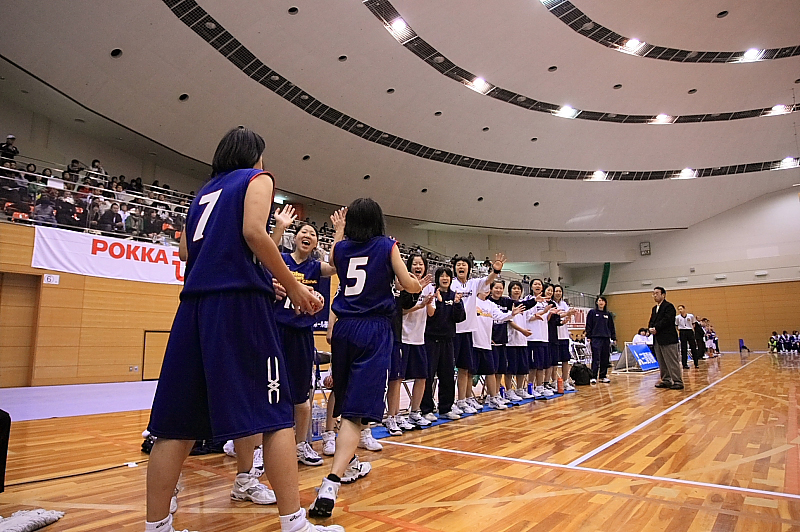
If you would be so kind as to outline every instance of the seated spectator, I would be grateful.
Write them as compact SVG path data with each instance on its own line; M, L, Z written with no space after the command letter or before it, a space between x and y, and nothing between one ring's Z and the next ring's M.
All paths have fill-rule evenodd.
M186 199L181 199L178 206L175 207L174 212L177 214L183 215L185 216L188 212L188 208Z
M129 215L128 207L128 203L121 203L120 202L119 207L120 208L119 213L122 218L123 223L123 225Z
M148 206L152 206L155 201L155 194L151 189L147 194L146 198L144 198L144 204Z
M37 169L36 165L32 163L28 163L26 166L26 170L25 171L29 174L36 174ZM36 178L35 177L34 175L25 175L25 177L28 181L32 181Z
M88 207L90 208L85 209L82 218L82 226L94 230L98 230L99 221L101 216L100 212L99 201L98 202L94 202Z
M140 194L144 193L143 192L143 186L141 177L139 177L132 181L131 185L131 189Z
M144 221L138 209L131 208L125 221L125 232L133 236L138 236L144 233Z
M71 192L69 190L65 190L62 196L56 200L56 218L58 226L78 226L78 221L74 218L76 211L75 202Z
M119 184L122 188L122 189L126 191L130 189L131 187L131 183L126 182L126 176L124 175L120 175L119 178Z
M47 185L46 180L42 176L34 174L35 175L25 176L29 181L27 188L28 194L33 197L37 197Z
M119 213L120 208L118 203L112 203L110 208L103 213L100 218L98 223L98 227L101 231L108 232L124 232L124 223L120 214Z
M163 221L162 220L154 209L147 209L144 223L143 235L149 238L152 238L158 235L162 230Z
M96 159L92 161L91 166L89 170L97 174L104 175L108 175L98 159Z
M115 188L115 193L116 199L122 202L128 202L135 198L133 196L124 191L124 189L122 185L118 183Z
M634 344L648 344L648 328L640 328L635 336L633 337L632 342Z
M52 172L50 168L44 168L41 173L42 176L46 178L50 178L53 177Z
M18 148L14 145L16 138L12 133L7 136L6 142L0 145L0 156L4 159L9 159L13 160L15 156L19 154Z
M164 194L159 194L156 201L151 204L151 207L158 210L159 216L163 219L167 217L169 209L169 206L165 199Z
M50 195L46 192L41 195L34 208L33 217L34 221L51 225L56 225L57 223L54 203Z
M80 172L87 168L77 159L73 159L67 167L68 168L64 171L68 173L70 181L77 182L80 176Z

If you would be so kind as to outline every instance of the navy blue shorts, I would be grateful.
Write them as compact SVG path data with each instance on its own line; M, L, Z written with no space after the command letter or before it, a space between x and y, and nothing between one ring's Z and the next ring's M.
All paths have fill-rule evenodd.
M210 439L222 441L293 427L293 405L288 375L273 313L273 304L265 293L230 291L205 295L182 298L173 323L152 408L148 430L158 438L187 440Z
M484 349L474 348L474 351L478 359L478 368L475 374L480 375L493 375L497 373L498 363L498 353L491 349Z
M299 328L278 324L278 330L280 335L288 373L290 387L294 404L301 404L306 402L309 398L313 375L313 366L315 349L314 344L313 331L311 327Z
M429 370L427 352L424 345L412 345L403 343L402 346L402 353L405 369L403 379L426 379Z
M528 346L530 353L531 364L530 369L541 370L548 369L551 365L551 361L547 342L539 341L535 341L531 342L528 342Z
M468 370L470 374L476 374L478 365L478 360L473 350L472 335L471 331L463 333L457 333L453 339L454 352L456 368Z
M506 374L508 369L508 364L506 350L506 346L502 345L493 345L492 349L496 354L498 360L498 364L496 374Z
M530 353L528 347L527 346L506 346L505 348L507 361L508 363L506 374L513 375L519 375L528 374L530 367Z
M398 341L393 342L392 351L390 362L389 381L401 380L404 378L405 368L405 362L402 351L402 344Z
M569 348L569 339L559 339L557 344L553 345L551 343L551 353L553 365L559 365L564 362L569 362L571 358Z
M363 422L379 422L383 419L385 397L393 345L393 333L390 319L382 317L364 317L362 318L341 318L334 325L331 344L333 389L335 397L334 416Z

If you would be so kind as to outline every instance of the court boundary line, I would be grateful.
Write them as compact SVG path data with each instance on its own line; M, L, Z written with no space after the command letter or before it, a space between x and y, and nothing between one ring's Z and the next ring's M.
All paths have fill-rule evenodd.
M623 477L656 482L679 484L707 489L728 491L793 500L800 500L800 494L767 491L751 488L709 483L684 479L664 477L634 473L609 470L538 461L519 458L494 455L414 444L389 441L384 440L382 443L403 447L448 453L486 459L492 459L571 471L592 473L610 476Z
M577 466L618 443L629 436L635 433L705 392L723 381L729 377L744 369L764 356L762 354L728 374L675 404L650 418L622 434L612 439L600 446L574 460L567 465L571 466Z

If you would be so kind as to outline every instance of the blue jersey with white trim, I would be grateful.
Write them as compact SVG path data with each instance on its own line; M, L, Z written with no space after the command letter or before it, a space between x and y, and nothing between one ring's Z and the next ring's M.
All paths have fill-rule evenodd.
M391 261L391 253L397 241L385 236L376 236L366 242L358 242L350 240L344 240L336 244L334 251L334 261L339 279L339 288L333 300L332 310L339 318L350 317L382 316L391 317L395 311L395 303L392 290L395 277Z
M321 263L317 260L309 258L300 263L296 262L290 253L281 253L282 257L287 266L297 280L302 284L315 290L318 290L321 276ZM285 297L284 299L275 303L275 318L277 323L294 328L311 328L317 320L316 315L311 315L303 313L297 314L289 298Z
M185 270L184 286L181 296L236 290L260 291L274 297L272 274L262 266L248 246L243 235L244 201L248 186L252 180L262 174L271 175L259 169L240 169L215 176L198 192L188 211L185 227L185 234L188 250L188 259Z

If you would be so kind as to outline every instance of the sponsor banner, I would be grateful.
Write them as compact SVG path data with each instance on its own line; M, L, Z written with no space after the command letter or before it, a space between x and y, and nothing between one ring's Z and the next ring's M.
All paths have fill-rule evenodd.
M184 265L179 259L179 248L53 228L36 226L32 267L90 276L135 281L168 284L183 284Z

